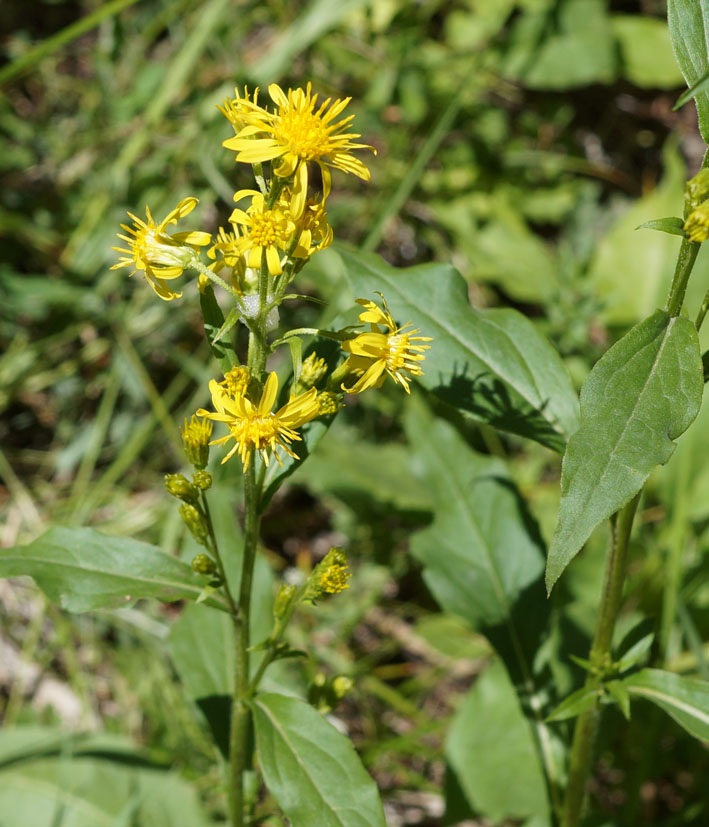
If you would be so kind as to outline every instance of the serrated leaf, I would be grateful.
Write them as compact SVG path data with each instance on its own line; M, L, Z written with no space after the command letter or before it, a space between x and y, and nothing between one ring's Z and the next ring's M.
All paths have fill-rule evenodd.
M575 717L593 706L601 695L600 689L597 689L584 687L568 695L546 718L546 722L560 721Z
M622 713L626 720L630 720L630 696L628 690L622 682L617 680L613 680L605 683L605 688L609 694L617 703Z
M498 428L533 439L559 451L577 426L577 399L567 372L558 354L523 315L512 309L477 310L469 305L466 283L455 269L445 264L431 264L402 269L392 268L379 257L340 249L347 279L357 297L374 298L377 290L383 293L397 322L402 325L409 321L424 335L434 337L423 364L424 374L418 381L446 402L459 408L479 421L487 422Z
M701 402L703 383L697 334L693 323L682 317L671 318L665 311L659 310L633 328L606 353L593 368L581 392L581 426L569 442L562 466L562 496L557 526L547 560L546 582L549 592L563 571L589 537L594 528L621 508L640 490L655 466L667 462L675 447L674 439L684 432L697 415Z
M89 528L70 528L54 527L30 544L0 551L0 577L30 575L52 601L73 612L82 612L100 608L118 608L133 605L137 599L150 597L165 601L185 599L196 600L203 591L203 578L193 572L188 564L164 553L156 547L127 538L107 536ZM226 610L226 606L221 597L212 596L205 601L211 606Z
M668 23L674 54L687 84L690 89L698 85L709 69L709 64L707 44L709 40L709 0L668 0ZM705 142L709 144L709 91L696 91L694 98L698 115L699 128Z
M543 552L540 540L501 460L475 453L450 424L433 417L420 400L413 398L405 419L406 436L416 448L420 477L426 480L434 498L435 516L432 525L412 536L411 547L413 555L424 564L424 579L443 609L460 615L474 626L481 622L491 625L510 620L513 605L523 590L537 579L543 569Z
M298 699L275 694L259 694L252 703L258 755L266 786L294 827L386 827L383 810L375 784L362 765L349 739L342 735L308 704Z
M531 728L522 711L513 685L502 663L498 661L490 665L476 681L451 722L445 746L445 753L467 798L476 811L496 824L506 820L533 816L544 817L549 815L546 785L535 746Z
M684 224L683 220L678 217L666 217L668 218L656 219L647 221L637 227L636 230L645 229L651 229L683 237L685 237Z
M622 682L631 696L643 697L660 707L693 736L704 741L709 741L709 682L679 676L673 673L654 669L644 669L626 678Z

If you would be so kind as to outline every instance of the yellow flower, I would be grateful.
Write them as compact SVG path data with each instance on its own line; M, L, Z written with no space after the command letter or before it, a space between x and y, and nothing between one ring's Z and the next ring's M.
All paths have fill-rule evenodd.
M709 201L705 201L693 210L687 218L684 224L684 229L689 240L695 242L703 242L709 240Z
M236 97L233 99L225 99L222 106L217 106L220 112L229 120L233 127L235 132L238 133L247 126L246 115L255 109L259 110L257 99L259 91L257 87L251 100L247 87L244 87L244 97L241 96L237 87L235 90Z
M225 269L230 270L230 279L232 287L240 294L244 294L246 267L246 262L241 247L243 239L235 232L227 232L220 227L215 243L207 251L207 257L213 261L208 267L218 273Z
M247 391L251 376L247 367L242 366L238 366L233 368L224 374L224 380L218 384L222 386L230 396L234 397L239 396L243 396Z
M254 450L260 451L264 462L268 466L271 451L281 465L281 460L277 452L279 448L293 458L298 458L289 446L292 441L301 440L300 435L295 430L318 415L317 391L313 388L306 393L293 397L275 413L271 411L277 395L278 381L277 374L273 372L268 375L259 404L255 405L244 395L231 395L213 379L209 385L216 413L200 409L197 414L212 420L227 423L229 434L209 444L220 444L234 438L235 444L224 458L222 464L238 452L245 472L248 467Z
M165 283L165 279L173 279L180 276L193 259L195 250L210 243L211 237L208 233L196 231L167 235L166 228L191 212L199 201L193 197L184 198L161 222L156 224L148 207L146 207L147 223L128 212L134 223L133 228L123 224L121 226L129 235L118 234L118 237L129 245L128 249L116 247L112 248L123 255L122 259L110 268L133 267L132 275L138 271L143 272L149 284L161 299L170 300L181 297L182 293L176 293Z
M364 307L366 311L359 315L360 322L369 323L372 331L362 333L342 344L342 349L351 354L346 361L346 367L359 378L353 386L348 388L343 384L342 389L350 393L359 393L372 387L380 387L387 374L409 393L409 376L422 376L420 364L425 358L424 351L431 347L426 344L414 344L421 342L430 342L433 338L414 335L418 333L418 329L408 330L411 321L399 328L391 316L387 304L382 295L378 294L382 300L383 309L371 300L357 299L357 303Z
M349 587L348 581L352 575L347 563L346 557L342 549L332 548L315 570L315 586L322 592L332 594L340 593Z
M184 426L180 431L182 438L184 450L189 462L198 469L204 469L208 463L209 455L209 441L212 435L213 423L199 420L194 414L188 422L185 418Z
M296 218L303 213L307 196L308 178L307 162L314 161L321 167L323 180L323 196L327 199L331 186L330 166L369 181L370 174L365 165L350 152L355 149L374 149L370 146L352 142L361 135L345 131L350 128L353 115L335 121L352 98L338 99L333 103L329 97L316 109L318 96L311 93L311 83L305 89L288 90L287 96L278 84L269 85L269 93L277 108L273 113L256 105L246 98L234 102L239 108L240 120L247 124L234 137L223 142L224 146L237 152L236 161L248 163L258 163L278 160L273 171L278 177L288 178L294 175L292 215Z
M270 210L266 205L263 195L253 190L240 190L233 196L236 202L247 195L253 196L251 206L245 211L235 208L228 221L242 226L244 234L238 241L242 253L246 254L247 266L254 269L261 268L263 254L265 253L268 270L273 276L280 275L282 271L280 250L285 251L295 231L295 225L287 211L284 211L279 204Z
M331 246L333 239L333 232L328 220L324 200L320 201L316 199L307 199L303 213L296 221L296 231L298 235L298 242L290 255L299 258L309 258L313 253Z

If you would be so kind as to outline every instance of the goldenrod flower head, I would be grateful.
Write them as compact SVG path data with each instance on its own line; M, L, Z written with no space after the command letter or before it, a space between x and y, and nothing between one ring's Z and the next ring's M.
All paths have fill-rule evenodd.
M317 398L319 415L322 416L328 416L336 413L343 407L341 396L332 392L326 391L319 393Z
M194 414L189 421L185 420L183 427L180 431L184 448L188 461L198 469L204 469L208 463L209 455L209 443L213 429L213 424L208 421L200 420Z
M232 283L240 281L244 274L246 264L243 254L241 244L242 240L236 232L228 232L220 226L215 242L207 251L207 255L214 263L209 265L212 270L218 272L225 268L230 268L232 272ZM240 286L236 288L241 290Z
M254 109L259 109L258 104L258 98L259 88L257 87L254 92L253 97L249 96L248 87L244 87L244 95L241 97L238 87L235 90L236 97L233 99L225 99L222 106L216 106L222 114L229 120L233 127L235 132L238 133L247 126L247 121L245 116Z
M347 565L346 557L342 549L332 548L316 568L317 584L324 593L335 594L343 591L349 587L348 581L352 575L352 573Z
M230 395L234 397L239 396L243 396L246 392L251 378L248 368L242 366L238 366L233 368L224 374L224 380L219 383L226 391Z
M131 235L118 234L118 238L130 245L126 248L112 248L123 255L122 259L110 268L133 267L132 275L138 271L143 272L149 284L160 298L167 300L178 298L183 294L172 291L165 281L179 277L194 258L194 251L210 243L211 237L208 233L196 231L167 234L166 228L191 212L199 201L193 197L184 198L159 224L155 222L149 209L146 205L146 222L129 212L128 214L134 222L133 228L122 223L121 228Z
M365 165L350 152L355 149L375 150L370 146L352 142L361 135L347 132L353 119L353 114L336 121L351 99L326 100L316 109L319 96L312 94L309 82L306 89L288 90L287 94L276 84L270 85L268 91L278 110L272 113L254 103L241 100L240 116L245 125L235 137L223 142L224 146L237 152L236 161L254 163L279 160L273 171L279 177L288 178L294 175L292 215L297 218L302 214L306 202L308 182L307 161L316 161L322 169L324 197L328 196L331 186L330 166L352 174L369 181L370 174Z
M308 258L314 253L330 246L333 240L333 232L328 220L324 200L309 198L306 202L302 215L296 220L296 232L298 236L298 242L292 253L293 257Z
M327 370L327 365L324 358L318 357L316 353L312 351L302 363L299 379L299 384L305 388L309 388L313 386L323 377Z
M342 389L350 393L359 393L372 387L380 387L387 374L409 393L410 376L419 376L423 374L420 364L425 358L425 350L430 349L430 345L420 343L433 341L431 337L416 336L418 329L408 329L412 322L408 322L402 327L398 327L391 315L384 297L379 293L384 308L379 307L373 300L357 299L357 303L364 307L365 311L359 315L360 322L370 324L371 330L344 342L342 348L351 354L346 361L347 368L360 378L350 389L343 384Z
M261 267L263 254L265 253L268 270L272 276L280 275L282 271L280 250L285 251L295 231L295 225L288 212L283 210L279 204L270 210L266 205L263 195L253 190L240 190L233 196L236 202L248 195L252 196L251 206L245 211L238 208L234 209L229 219L230 223L242 225L243 236L239 241L240 251L246 255L247 267L257 269Z
M217 570L216 562L206 554L200 553L193 558L191 562L191 568L196 573L208 575L215 573Z
M245 472L248 467L254 450L258 450L267 466L272 452L281 465L278 448L297 460L297 456L290 447L290 442L302 439L295 430L318 415L317 392L314 388L305 393L292 398L276 412L272 412L278 389L278 377L273 371L267 378L260 401L256 405L244 395L231 396L217 381L212 380L209 385L216 413L200 409L198 415L227 424L230 433L210 444L220 444L234 438L235 444L223 459L222 464L238 452Z
M684 229L690 241L697 242L703 242L709 239L709 201L705 201L694 209L685 220Z

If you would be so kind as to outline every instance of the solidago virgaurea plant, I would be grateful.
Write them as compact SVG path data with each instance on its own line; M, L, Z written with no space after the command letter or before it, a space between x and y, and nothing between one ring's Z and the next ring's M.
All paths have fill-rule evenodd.
M336 782L352 786L354 796L363 795L367 824L384 823L373 785L339 737L316 713L303 710L301 701L259 692L261 679L272 661L291 654L283 634L299 603L314 603L348 589L351 572L343 549L332 549L300 585L282 583L275 598L272 634L265 640L254 640L250 625L253 580L268 468L304 459L308 425L318 418L330 421L346 403L346 396L379 387L389 377L409 394L411 378L419 377L431 337L420 335L409 320L395 321L382 294L357 300L364 308L357 325L338 330L279 329L279 306L290 297L289 288L313 255L332 244L333 234L326 212L332 169L368 180L371 173L355 152L374 151L350 131L353 115L343 116L350 99L320 101L310 88L284 91L274 83L268 89L273 106L259 102L259 91L239 93L219 107L236 133L223 144L236 153L237 170L251 169L257 188L237 189L228 228L220 227L214 237L202 230L171 231L196 207L196 198L187 197L158 224L147 207L145 221L131 214L133 226L123 225L121 258L115 266L143 274L155 293L165 301L182 301L186 280L195 278L205 322L221 376L209 382L210 406L197 409L181 431L186 458L193 468L191 479L179 473L165 477L167 491L181 501L180 516L203 551L192 559L192 571L205 578L203 599L220 602L231 618L235 634L235 685L230 717L228 786L232 826L251 823L254 797L245 796L244 777L254 766L252 730L255 726L259 764L267 786L295 824L309 797L290 782L281 790L280 763L288 760L287 748L269 757L268 745L275 734L271 716L303 716L317 741L319 731L326 743L334 742L348 775ZM239 462L243 476L244 531L239 588L227 579L231 549L219 545L208 505L213 475L207 470L209 463ZM266 362L271 355L283 348L292 355L292 376L284 384ZM341 358L333 366L317 353L317 336L339 343ZM316 336L315 348L304 361L296 342L300 336ZM244 364L236 358L241 331L247 338ZM311 167L318 164L323 188L318 192Z

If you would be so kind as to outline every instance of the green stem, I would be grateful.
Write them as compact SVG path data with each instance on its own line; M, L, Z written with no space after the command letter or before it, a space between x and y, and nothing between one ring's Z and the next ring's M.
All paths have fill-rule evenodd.
M698 332L700 330L707 312L709 309L709 289L705 295L705 296L701 307L696 319L695 324Z
M673 317L678 316L681 311L689 279L701 245L686 239L682 239L674 275L667 301L666 311Z
M207 498L205 491L201 491L201 507L207 525L210 544L210 549L217 564L218 572L223 584L222 587L228 604L233 617L237 617L239 612L238 607L232 596L228 582L224 565L218 546L212 520Z
M597 690L602 688L604 678L611 665L611 643L623 591L630 534L641 491L627 505L611 518L611 538L608 547L601 600L595 633L589 656L593 669L587 676L584 688ZM580 715L576 723L570 757L568 786L566 791L561 826L566 827L577 827L580 823L587 782L590 775L595 745L601 715L600 702L596 701L593 706Z

